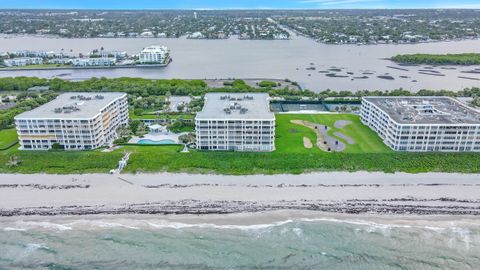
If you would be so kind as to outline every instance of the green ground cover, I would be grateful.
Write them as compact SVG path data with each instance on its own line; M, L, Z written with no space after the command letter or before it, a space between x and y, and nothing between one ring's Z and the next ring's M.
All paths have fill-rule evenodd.
M276 151L269 153L256 153L191 151L187 153L180 153L182 146L177 145L165 146L125 146L111 153L104 153L98 150L92 151L67 152L63 151L19 151L14 147L4 151L0 151L0 172L41 173L82 173L101 172L105 173L116 166L124 151L132 151L128 166L124 171L133 173L166 171L171 172L186 172L232 174L256 174L299 173L311 171L357 171L410 172L414 173L423 172L447 172L480 173L480 153L416 153L394 152L384 145L379 137L365 126L360 123L358 116L345 114L313 115L296 115L285 114L277 116L277 126ZM289 122L296 119L325 124L331 127L336 120L351 120L352 124L341 129L344 134L351 137L357 142L353 145L347 145L345 152L336 153L324 152L315 147L309 150L303 147L303 136L309 137L312 141L316 140L315 133L309 129ZM22 163L16 167L8 167L6 163L11 155L17 155Z
M20 66L9 67L5 67L3 68L16 69L29 69L46 68L57 68L61 67L65 68L72 67L71 65L53 64L38 64L34 65Z
M99 150L89 151L64 151L60 150L42 151L19 151L16 146L0 152L0 172L7 173L47 173L58 174L81 173L92 173L97 172L106 173L110 170L116 168L119 161L123 154L123 150L119 150L109 153L104 153ZM21 163L17 166L13 167L8 167L7 163L9 159L13 155L17 156Z
M15 129L6 129L4 130L0 130L0 149L4 149L9 147L16 143L18 141L16 131Z
M392 60L399 63L414 64L421 64L444 65L476 65L480 64L480 53L464 53L460 54L411 54L397 55L391 58Z

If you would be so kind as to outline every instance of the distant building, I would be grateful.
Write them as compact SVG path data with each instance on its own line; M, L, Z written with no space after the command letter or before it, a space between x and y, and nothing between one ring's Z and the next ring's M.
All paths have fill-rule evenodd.
M145 31L141 33L140 36L140 37L145 38L151 38L156 36L152 33L154 32L149 31Z
M52 51L35 51L27 50L23 50L21 51L16 51L11 54L13 54L18 57L36 57L43 58L54 57L55 55L56 54Z
M167 63L169 58L169 50L167 47L163 46L150 46L143 49L139 56L139 60L141 64L160 64Z
M205 104L203 110L196 115L195 121L197 144L197 148L201 150L220 150L243 151L273 151L275 148L275 115L270 111L268 94L262 93L209 93L205 95Z
M110 57L100 57L96 58L77 58L71 59L71 62L73 66L110 66L115 65L116 61L116 58Z
M56 64L63 65L72 64L72 60L73 61L71 58L51 58L53 59L48 59L48 63L51 64Z
M204 35L200 32L195 32L193 33L192 33L189 35L188 36L189 39L203 39L204 37Z
M456 152L465 151L480 152L480 112L469 107L450 97L366 97L362 99L361 112L361 120L378 134L391 149L399 151L435 151Z
M23 66L32 65L43 64L43 59L38 57L24 57L20 58L4 59L4 65L8 67Z
M117 136L117 127L128 125L128 108L127 93L110 92L108 93L65 93L60 95L54 100L30 111L19 114L15 118L15 122L21 150L44 150L51 149L53 144L57 144L67 150L74 150L93 149L110 144Z

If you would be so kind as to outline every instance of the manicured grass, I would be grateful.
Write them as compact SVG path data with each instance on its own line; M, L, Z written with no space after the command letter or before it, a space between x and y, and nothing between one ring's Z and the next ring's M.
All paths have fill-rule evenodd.
M277 128L276 151L269 153L256 153L191 151L187 153L179 153L183 147L178 145L154 146L125 146L111 153L104 153L98 150L94 151L67 152L63 151L18 151L16 147L0 152L0 172L39 173L86 173L99 172L106 173L111 169L115 168L124 151L132 152L128 165L124 171L133 173L144 172L158 172L162 171L175 172L234 174L260 174L301 173L311 171L372 171L395 172L447 172L480 173L480 153L409 153L392 151L384 145L378 136L360 123L357 116L344 114L314 115L287 115L277 115ZM325 124L333 127L333 123L337 120L349 120L354 122L341 130L344 134L353 138L357 143L353 145L348 145L345 152L336 153L324 152L317 148L305 149L303 145L303 136L309 137L312 141L316 140L315 133L309 129L289 122L295 119ZM11 155L17 155L22 162L20 166L11 168L5 166Z
M340 132L354 140L356 144L350 145L344 140L338 137L339 140L344 142L347 146L344 153L385 153L393 151L385 145L375 132L361 123L359 117L355 115L347 114L276 114L276 121L277 125L276 130L276 148L278 152L287 153L291 152L312 153L326 153L315 146L310 149L306 149L303 145L303 136L308 137L315 144L317 139L314 131L306 127L291 123L291 120L302 120L325 125L332 127L328 132L332 137L334 132ZM341 129L334 128L334 123L339 120L347 120L353 122Z
M16 143L18 141L16 131L15 129L7 129L5 130L0 130L0 149L4 149L9 147Z

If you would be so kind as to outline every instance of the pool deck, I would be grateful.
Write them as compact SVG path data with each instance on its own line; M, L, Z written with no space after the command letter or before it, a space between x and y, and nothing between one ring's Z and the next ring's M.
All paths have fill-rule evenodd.
M147 134L142 137L135 136L130 139L128 143L132 144L136 144L141 140L150 140L155 141L168 140L172 140L176 143L179 143L179 136L180 136L186 133L182 133L176 134L174 133L164 133L160 134Z

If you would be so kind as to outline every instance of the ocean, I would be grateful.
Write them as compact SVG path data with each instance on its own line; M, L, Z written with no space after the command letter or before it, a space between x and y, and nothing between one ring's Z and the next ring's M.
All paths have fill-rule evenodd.
M24 218L20 217L0 219L0 269L176 269L376 269L478 269L480 262L480 221L472 217L418 217L372 218L363 216L350 216L320 215L316 218L296 218L279 220L284 214L272 219L267 212L254 214L242 214L242 218L248 216L248 222L237 217L211 219L207 215L200 218L193 216L185 220L158 216L115 216L51 218Z

